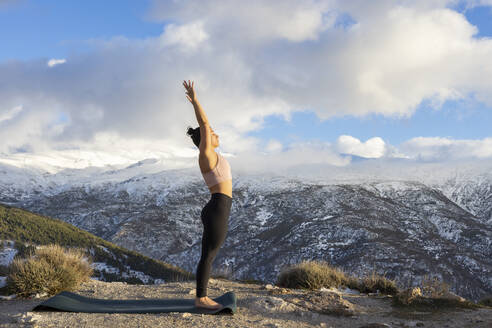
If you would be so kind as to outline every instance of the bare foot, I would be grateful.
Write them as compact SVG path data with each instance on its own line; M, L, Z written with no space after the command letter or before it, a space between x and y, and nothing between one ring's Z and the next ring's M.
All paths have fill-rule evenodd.
M222 305L214 301L207 296L199 298L195 298L195 305L196 307L208 309L213 310L217 310L222 308Z

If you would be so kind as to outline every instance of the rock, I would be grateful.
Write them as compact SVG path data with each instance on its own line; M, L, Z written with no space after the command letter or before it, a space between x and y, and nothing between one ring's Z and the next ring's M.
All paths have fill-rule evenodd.
M36 313L30 312L29 311L25 313L21 315L20 315L17 321L18 323L31 324L35 323L37 321L38 317L38 316Z
M351 316L355 314L356 310L356 306L341 297L340 294L332 292L319 291L301 295L291 296L293 297L286 296L288 301L311 311L314 311L323 314L331 314L347 316Z
M364 326L359 326L359 328L391 328L391 326L385 323L369 323L371 324L362 325Z
M319 291L322 292L332 292L340 294L348 294L359 295L361 294L360 291L351 289L347 287L344 287L343 289L331 287L329 288L321 287Z
M183 313L181 316L182 318L186 318L191 317L191 313L185 312L187 313Z
M16 298L17 296L16 294L12 294L7 296L0 295L0 300L10 300Z
M189 295L195 295L196 294L196 290L194 289L190 289L188 292Z
M341 292L343 292L345 294L359 295L361 294L360 291L348 288L347 286L345 289L341 290Z
M273 284L267 284L261 287L261 288L268 291L270 295L285 294L289 293L289 291L287 289L272 285Z
M287 302L280 298L267 296L268 297L261 297L256 299L254 303L251 304L253 308L261 312L277 312L284 313L293 312L297 310L296 306L288 302Z
M456 300L462 302L467 301L464 298L449 291L446 291L438 298L452 300Z
M271 295L273 295L288 294L289 292L288 290L284 288L275 287L267 292Z

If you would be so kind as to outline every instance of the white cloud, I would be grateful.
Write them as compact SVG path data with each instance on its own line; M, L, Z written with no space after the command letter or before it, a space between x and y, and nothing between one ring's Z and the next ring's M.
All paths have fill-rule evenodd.
M463 15L446 7L456 1L422 1L402 2L380 1L287 1L277 2L255 1L245 2L200 1L174 2L156 2L152 13L155 18L166 19L174 18L186 22L198 17L204 17L204 28L210 31L211 41L216 49L244 49L241 55L245 65L250 68L258 96L265 94L287 100L291 108L313 108L321 118L344 114L363 115L369 113L381 113L386 115L409 116L421 102L427 99L437 106L449 99L465 98L475 92L478 99L492 104L490 81L478 79L488 60L483 54L492 55L492 40L477 40L472 36L478 31ZM315 27L300 23L297 27L293 15L303 11L308 12L313 17L329 17L330 24L322 24L323 19L314 19ZM357 23L349 29L338 29L333 27L334 17L347 12ZM288 29L294 25L296 31L302 31L299 36Z
M54 67L54 66L66 63L66 59L50 59L47 63L48 66L50 67Z
M27 166L31 166L41 168L53 173L65 168L71 168L78 169L88 167L102 167L107 165L126 166L137 162L141 160L151 158L160 160L164 167L170 169L190 167L197 163L193 160L197 155L197 150L190 147L186 148L173 146L168 140L151 140L138 138L130 139L125 138L113 133L98 133L93 139L85 142L69 143L56 143L56 149L48 149L39 151L34 153L30 152L18 152L0 158L0 162L20 167Z
M417 137L409 140L402 144L400 148L405 153L414 158L425 160L442 161L472 158L480 159L487 158L492 158L492 138L486 138L479 140L457 140L448 138L436 137Z
M164 32L160 37L162 42L164 46L173 45L180 45L183 49L183 51L194 51L201 47L204 42L209 38L208 34L204 31L203 22L194 22L178 26L174 24L170 24L165 27Z
M383 139L379 137L375 137L367 140L366 142L362 142L358 139L351 136L345 135L341 135L337 140L336 147L339 152L343 154L349 154L367 158L378 158L384 156L386 151L386 145Z
M278 174L285 174L289 172L298 170L303 171L309 170L312 165L333 166L344 166L350 164L351 158L338 154L330 143L315 141L310 142L304 142L292 143L286 147L280 152L278 148L267 152L257 151L246 151L238 154L229 160L235 172L241 173L261 173L268 172Z
M154 1L153 7L150 11L150 16L158 20L175 20L186 22L196 19L203 19L208 30L219 40L223 40L228 43L238 43L246 46L252 43L265 43L279 38L294 42L300 42L308 40L317 40L320 33L333 26L336 16L330 12L330 1L303 0L266 1L253 0L249 1L203 1L194 0L185 2L169 1Z
M2 121L6 121L10 120L16 116L22 111L23 107L21 106L16 106L4 112L0 112L0 123L4 122Z
M323 119L335 116L375 113L392 116L409 116L423 100L430 100L437 107L447 100L473 97L492 105L492 67L488 64L492 54L492 39L474 39L477 30L463 15L447 7L456 1L359 1L324 0L248 1L191 0L156 2L151 10L153 18L170 22L160 36L133 40L120 37L105 41L93 41L91 50L62 59L51 59L49 67L67 60L71 63L47 70L45 59L0 63L0 108L13 108L23 103L23 111L3 116L0 138L7 141L0 145L0 152L13 153L23 150L36 153L91 143L100 143L100 151L112 154L113 148L96 137L110 133L126 141L146 140L149 144L163 140L177 149L194 147L184 133L187 125L196 125L193 109L186 99L181 83L183 79L195 79L198 96L212 124L221 137L221 150L236 154L259 151L260 140L245 135L262 127L264 116L281 115L286 118L296 110L312 109ZM373 138L363 142L345 135L320 153L326 155L325 162L344 164L347 158L339 156L339 151L370 158L385 156L389 148L381 138ZM283 149L272 140L265 150L278 152L275 158L295 161L300 149ZM336 22L340 15L349 15L356 24L343 28L337 27ZM315 158L316 150L306 154ZM59 120L63 112L68 120Z
M363 142L353 136L341 135L334 144L315 140L292 143L285 145L271 138L265 147L261 147L262 142L256 138L244 138L233 141L243 143L238 147L242 150L230 154L220 146L218 150L228 158L235 174L267 173L319 176L334 175L339 172L346 178L350 176L384 176L385 169L392 170L395 178L399 173L402 180L407 176L403 171L410 169L412 165L439 163L453 167L457 161L484 160L492 160L492 137L479 140L457 140L436 137L432 138L419 137L410 139L398 146L393 146L386 143L379 137L374 137ZM172 139L126 138L114 133L98 133L91 140L74 142L55 142L50 148L43 144L36 145L39 151L34 152L21 149L11 154L0 156L0 162L16 166L31 166L41 168L51 172L56 172L64 168L83 168L91 166L103 167L107 165L126 166L144 159L157 159L162 168L172 169L197 167L198 150L185 135L186 146L176 145ZM347 155L357 156L367 159L359 163ZM412 177L418 176L418 170L416 166ZM32 122L28 121L24 124L32 129ZM33 135L39 135L39 130L33 129ZM346 169L336 172L335 167Z
M282 143L277 140L273 139L272 139L270 140L269 140L265 148L266 151L269 152L274 152L281 151L283 147Z

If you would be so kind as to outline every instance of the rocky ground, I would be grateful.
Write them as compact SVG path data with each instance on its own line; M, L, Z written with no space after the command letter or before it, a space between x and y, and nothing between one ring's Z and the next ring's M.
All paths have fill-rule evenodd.
M141 314L121 314L50 312L31 312L32 308L48 298L0 300L0 327L181 327L327 327L340 328L417 327L471 327L476 328L492 326L492 308L484 308L476 310L464 309L444 309L420 312L399 309L391 307L391 297L374 295L359 294L349 290L323 289L319 291L288 290L266 285L242 283L219 279L211 279L209 283L209 296L213 298L231 290L237 294L237 312L233 315L207 315L183 313ZM77 293L90 297L112 299L190 298L194 297L194 281L169 283L158 285L130 285L118 282L109 283L96 280L91 280L82 284Z

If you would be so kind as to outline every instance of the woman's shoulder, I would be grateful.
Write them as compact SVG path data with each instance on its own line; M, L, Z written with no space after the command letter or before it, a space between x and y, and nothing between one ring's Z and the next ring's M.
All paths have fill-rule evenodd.
M199 154L199 158L204 159L215 159L219 157L220 156L214 149L206 151L206 150L200 152Z

